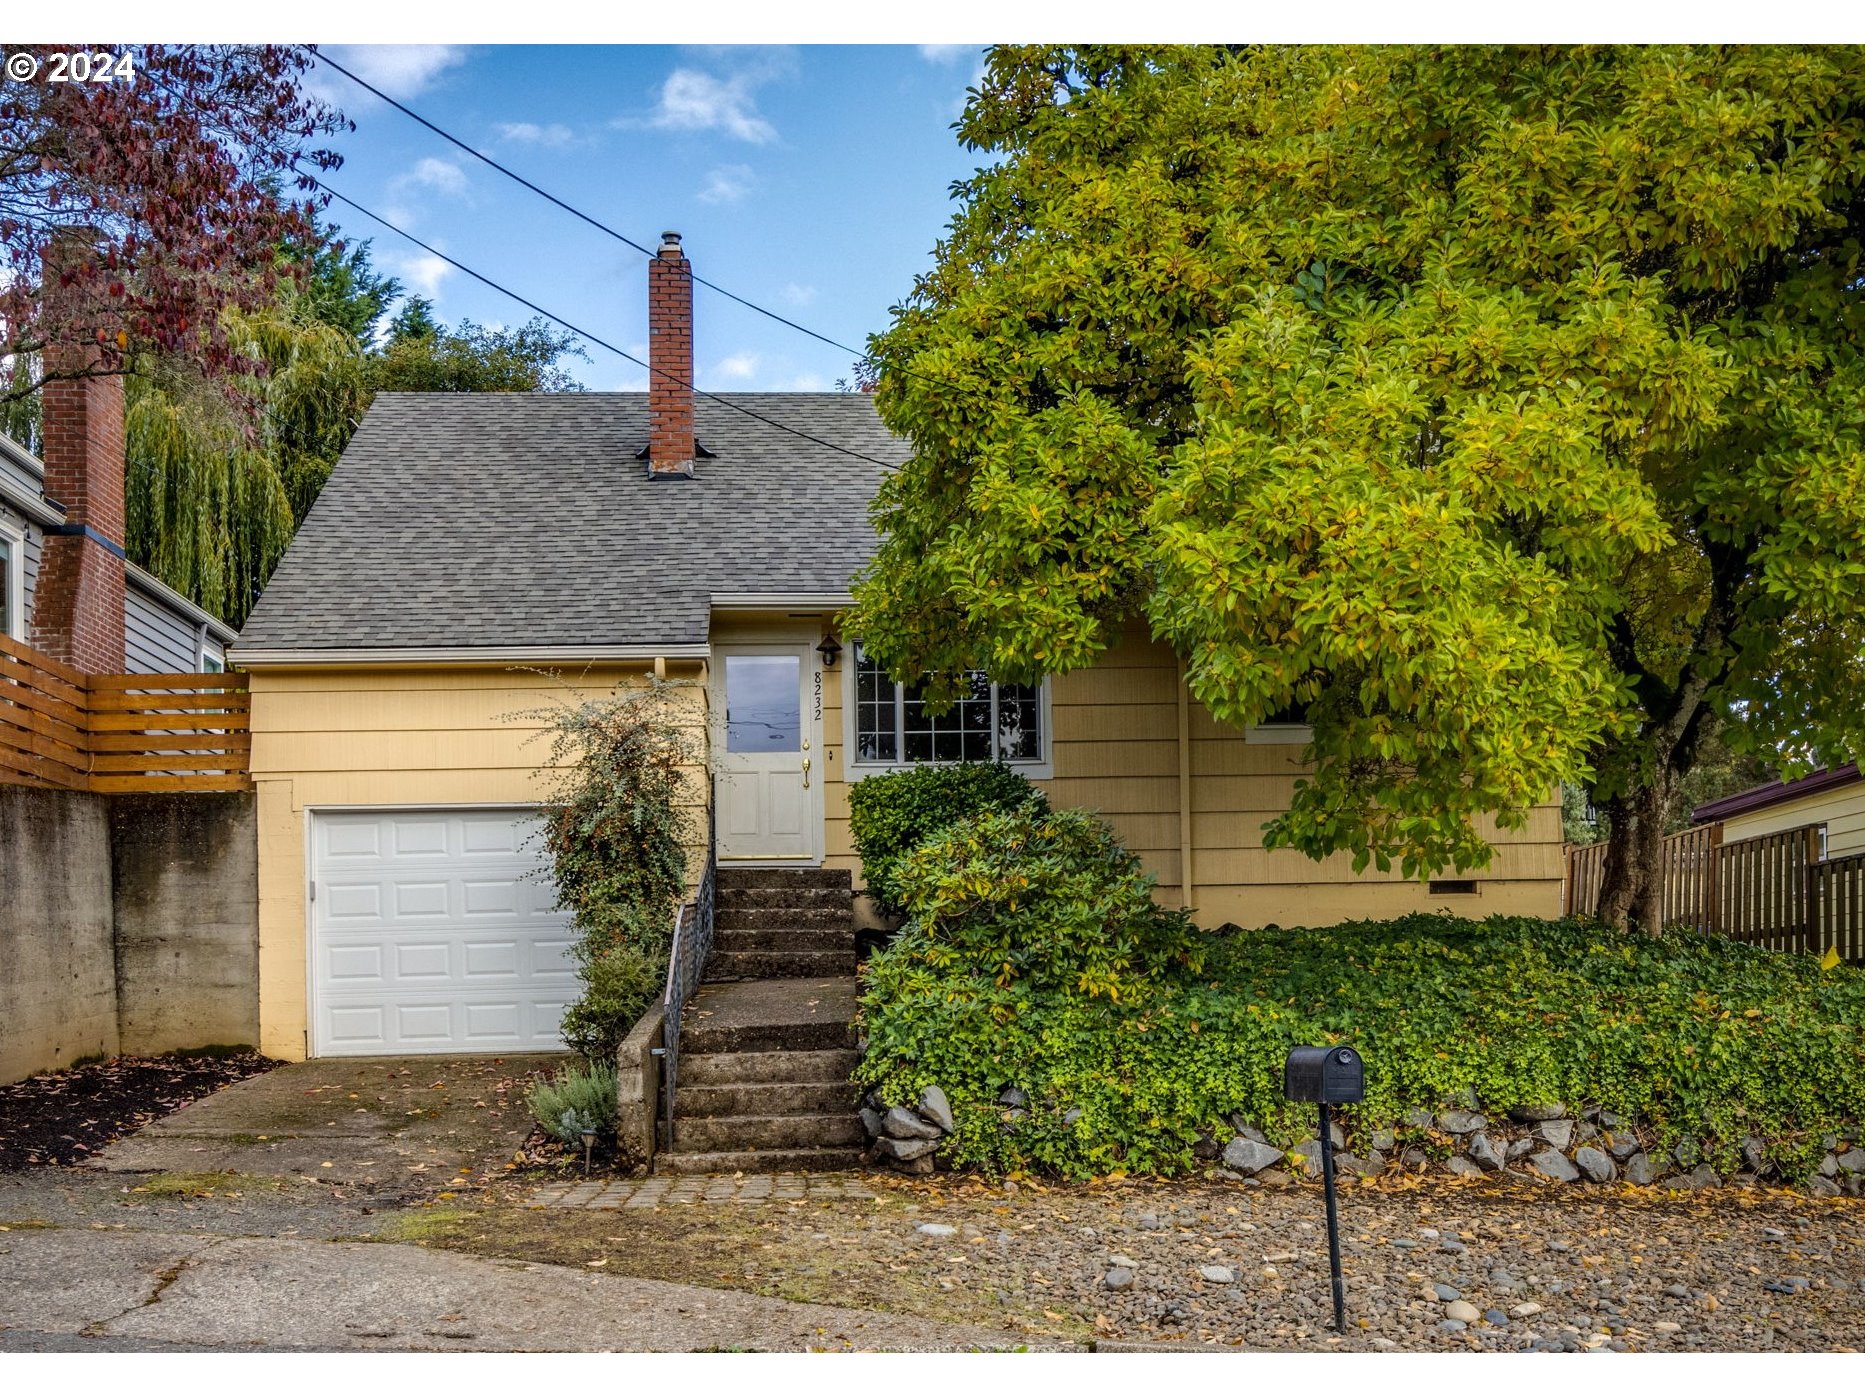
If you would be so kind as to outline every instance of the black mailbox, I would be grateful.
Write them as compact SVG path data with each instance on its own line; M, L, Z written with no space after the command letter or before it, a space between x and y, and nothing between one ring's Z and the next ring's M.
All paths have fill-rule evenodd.
M1335 1105L1363 1101L1365 1093L1364 1063L1355 1049L1346 1046L1320 1047L1303 1046L1291 1049L1285 1062L1284 1085L1285 1097L1290 1100Z

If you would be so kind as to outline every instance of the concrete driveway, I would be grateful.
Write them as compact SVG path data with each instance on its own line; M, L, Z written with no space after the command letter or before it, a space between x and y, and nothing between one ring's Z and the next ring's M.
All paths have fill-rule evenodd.
M1030 1346L1029 1338L995 1329L556 1265L540 1265L374 1239L405 1238L439 1196L503 1176L530 1130L524 1084L562 1060L562 1055L325 1060L289 1065L223 1089L118 1142L82 1167L48 1167L0 1178L0 1351L319 1350L965 1350Z
M1060 1347L989 1329L578 1270L479 1258L407 1246L152 1233L40 1229L0 1232L0 1351L185 1349L204 1350L429 1351L951 1350Z
M195 1173L232 1171L250 1175L285 1176L409 1197L435 1191L455 1179L501 1175L532 1128L523 1095L527 1081L564 1060L564 1055L324 1059L292 1064L224 1088L119 1141L89 1162L91 1168L111 1172Z

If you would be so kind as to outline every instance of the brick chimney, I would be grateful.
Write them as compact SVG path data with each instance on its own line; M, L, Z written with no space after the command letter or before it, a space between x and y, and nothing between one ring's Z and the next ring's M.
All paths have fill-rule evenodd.
M88 341L49 343L42 354L46 380L41 390L44 495L61 506L67 522L47 528L34 598L32 636L35 647L75 667L93 673L120 673L125 668L125 454L123 381L118 374L66 377L98 365L99 347ZM75 291L60 285L60 269L96 255L90 237L78 229L57 233L45 255L42 294L47 305L62 308ZM83 318L60 314L58 322L83 324Z
M668 231L649 267L649 434L648 469L650 478L691 478L696 454L694 428L692 284L691 267L682 250L680 233Z

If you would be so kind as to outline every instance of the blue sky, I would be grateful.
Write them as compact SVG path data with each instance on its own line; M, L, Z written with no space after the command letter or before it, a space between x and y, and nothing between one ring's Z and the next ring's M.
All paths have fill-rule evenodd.
M949 186L979 164L950 130L978 73L982 50L968 46L781 47L329 46L330 56L453 134L610 226L652 248L663 228L680 230L697 273L826 335L858 347L887 323L889 307L908 293L951 214ZM357 124L336 143L346 162L329 183L439 249L629 352L646 357L645 258L557 209L324 67L312 84ZM713 391L827 389L850 372L850 357L700 288L696 289L696 373L699 386ZM515 325L531 313L337 204L327 214L349 237L371 237L375 264L433 300L441 319ZM645 389L646 372L591 345L591 363L570 366L589 389Z

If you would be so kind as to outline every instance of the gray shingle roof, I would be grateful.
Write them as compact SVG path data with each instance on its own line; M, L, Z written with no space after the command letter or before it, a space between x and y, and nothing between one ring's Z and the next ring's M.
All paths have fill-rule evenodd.
M693 480L650 481L638 454L648 439L645 393L601 394L384 394L377 397L246 624L239 642L247 650L528 646L680 646L705 644L714 593L841 593L876 545L866 510L883 468L809 442L702 397L696 404L696 436L716 457L698 461ZM890 463L904 461L907 446L884 428L865 394L729 394L729 401L804 432Z

